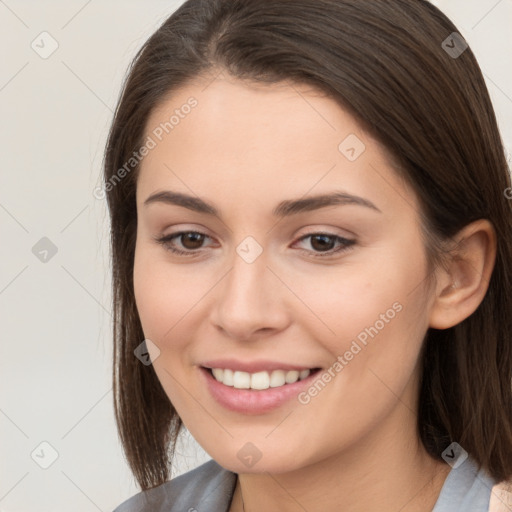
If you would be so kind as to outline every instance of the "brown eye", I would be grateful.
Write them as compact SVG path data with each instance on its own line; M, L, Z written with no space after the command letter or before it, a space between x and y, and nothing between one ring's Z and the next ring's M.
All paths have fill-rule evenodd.
M320 235L315 235L311 236L311 245L315 250L322 251L327 251L332 250L335 245L336 240L335 237L328 235L322 235L318 234Z
M204 235L200 233L194 232L187 232L179 235L181 239L182 246L186 249L192 250L201 248L202 244L204 240Z
M155 238L156 242L162 245L167 250L178 255L189 256L197 255L203 247L204 240L209 237L203 233L192 231L184 231L164 236L159 238ZM178 240L178 245L175 244Z
M302 249L302 251L316 257L324 257L333 256L337 253L341 254L341 253L350 249L356 244L356 240L343 238L337 235L326 233L311 233L300 238L299 242L309 239L309 245L312 249Z

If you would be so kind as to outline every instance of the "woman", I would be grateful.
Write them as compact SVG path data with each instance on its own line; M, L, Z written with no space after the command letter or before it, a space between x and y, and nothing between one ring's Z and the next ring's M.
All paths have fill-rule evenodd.
M475 57L453 24L427 1L312 0L188 0L163 24L136 55L119 102L105 152L105 188L111 219L114 308L114 381L116 418L126 457L142 491L115 510L264 511L318 510L423 512L508 510L506 481L512 477L512 301L511 185L502 143L487 90ZM184 425L214 460L167 482L177 435Z

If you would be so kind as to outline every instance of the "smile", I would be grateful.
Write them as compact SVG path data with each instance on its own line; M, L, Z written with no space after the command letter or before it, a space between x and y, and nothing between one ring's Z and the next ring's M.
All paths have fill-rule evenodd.
M245 366L248 371L226 368L227 364L223 364L224 368L220 368L220 363L210 367L198 366L199 374L211 397L222 407L231 411L248 415L255 415L267 413L281 406L297 397L316 377L322 368L296 368L280 369L278 364L266 364L267 370L262 370L264 362L247 364L233 364L239 367Z
M262 390L284 386L288 384L292 384L298 381L307 378L314 369L296 370L283 370L279 369L271 371L261 371L254 373L250 373L243 371L237 371L229 369L216 368L212 368L211 373L216 380L226 386L230 386L239 389L243 389Z

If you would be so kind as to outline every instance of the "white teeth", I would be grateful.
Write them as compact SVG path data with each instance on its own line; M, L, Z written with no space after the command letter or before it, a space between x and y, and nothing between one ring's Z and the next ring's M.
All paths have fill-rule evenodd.
M286 383L290 384L296 382L299 378L299 372L294 370L293 370L286 372L286 378L285 376Z
M271 373L270 380L270 387L277 387L281 386L285 384L285 375L286 375L285 371L281 370L276 370Z
M249 373L240 371L235 371L233 375L233 386L238 389L249 389L251 386L251 377Z
M252 373L227 369L213 368L212 371L214 378L225 385L240 389L247 389L264 390L269 388L279 387L287 384L291 384L308 377L311 371L308 369L300 371L294 370L284 371L286 370L275 370L271 372L263 371Z
M221 382L223 381L224 370L222 369L216 368L211 370L213 374L216 379L217 380Z
M309 376L310 375L310 371L311 370L308 369L300 371L299 376L300 380L302 380Z
M260 371L251 375L251 389L257 389L259 390L268 389L270 384L270 378L268 372L264 371Z
M223 377L221 382L228 386L234 386L233 371L229 369L224 369L223 372Z

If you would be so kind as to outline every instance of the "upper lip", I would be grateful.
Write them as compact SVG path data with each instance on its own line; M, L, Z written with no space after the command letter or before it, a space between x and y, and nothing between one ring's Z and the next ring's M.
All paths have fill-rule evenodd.
M201 366L212 369L212 368L229 369L237 371L243 371L249 373L254 373L267 370L267 371L282 370L296 370L298 371L316 368L312 366L296 365L268 360L248 361L242 361L231 359L220 359L201 362Z

